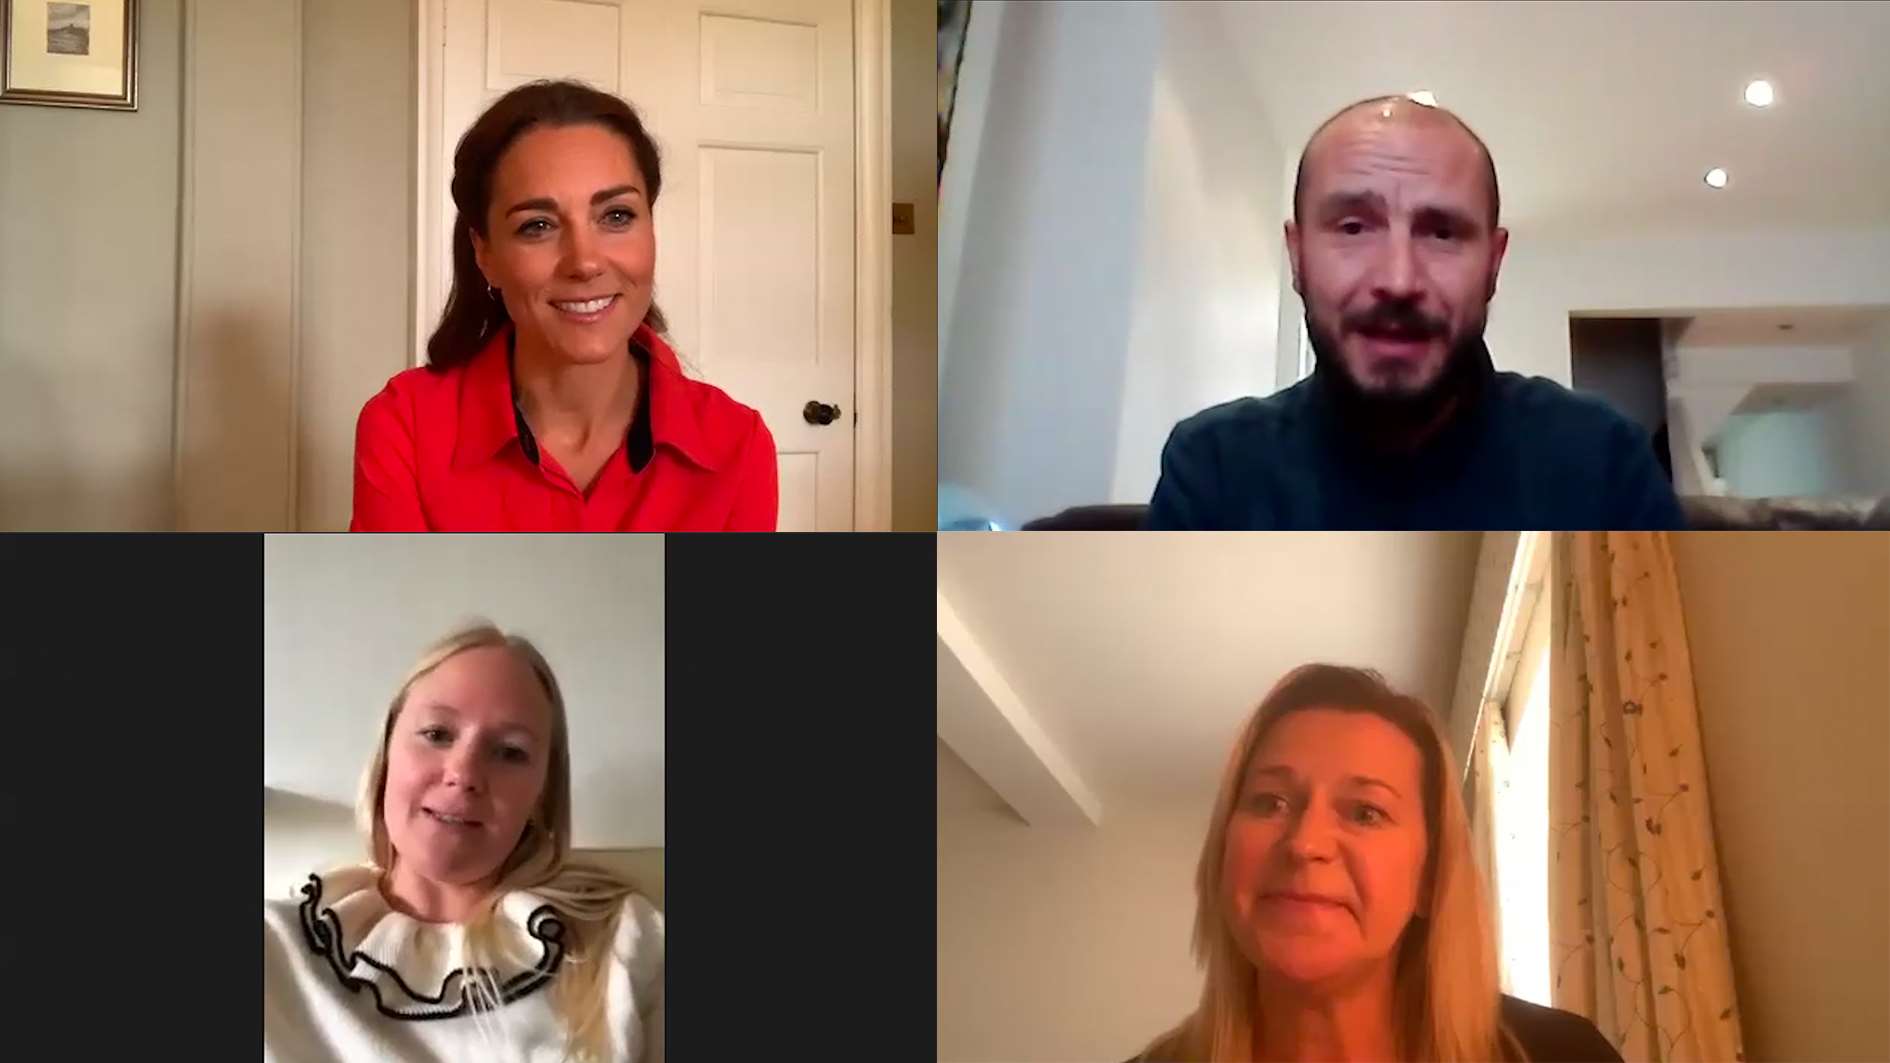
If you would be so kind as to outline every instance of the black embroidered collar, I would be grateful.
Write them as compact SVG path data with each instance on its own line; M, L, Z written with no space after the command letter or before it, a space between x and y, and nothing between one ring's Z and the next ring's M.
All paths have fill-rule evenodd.
M465 1014L471 1007L475 971L463 968L450 971L432 995L412 986L395 967L374 958L360 948L362 941L344 942L343 921L333 908L324 903L324 881L313 873L299 891L305 896L299 908L301 927L310 950L328 966L342 986L350 992L368 991L381 1014L399 1020L416 1021L452 1018ZM530 967L503 977L499 971L487 970L498 987L498 1006L524 998L551 983L563 962L565 926L549 904L538 904L524 917L523 931L540 944L540 955ZM408 919L392 911L382 918Z

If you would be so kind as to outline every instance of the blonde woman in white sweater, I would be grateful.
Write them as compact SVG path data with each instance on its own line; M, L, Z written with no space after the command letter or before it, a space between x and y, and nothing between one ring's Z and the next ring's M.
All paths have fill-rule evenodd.
M663 916L628 884L609 872L568 862L571 821L569 738L563 701L549 664L527 640L484 624L457 631L424 654L391 700L356 810L373 859L367 864L309 877L295 899L265 903L264 1057L282 1063L354 1060L660 1063L663 1055Z

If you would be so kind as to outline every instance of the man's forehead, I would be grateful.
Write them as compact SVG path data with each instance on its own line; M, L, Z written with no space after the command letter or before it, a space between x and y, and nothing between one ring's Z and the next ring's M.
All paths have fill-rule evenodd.
M1317 135L1306 150L1313 164L1345 170L1376 166L1385 169L1429 172L1471 170L1480 162L1481 151L1474 140L1459 124L1439 117L1385 119L1374 114L1342 117Z
M1454 123L1436 118L1425 121L1371 119L1356 121L1342 119L1323 131L1307 149L1308 176L1313 186L1308 192L1307 205L1337 195L1372 191L1377 178L1414 179L1428 187L1428 198L1445 197L1466 204L1482 196L1485 183L1480 149L1469 135Z

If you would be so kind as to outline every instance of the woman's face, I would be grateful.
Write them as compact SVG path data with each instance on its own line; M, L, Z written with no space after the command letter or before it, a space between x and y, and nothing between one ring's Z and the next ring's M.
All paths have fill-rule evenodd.
M551 742L551 711L547 696L529 667L505 647L479 647L455 654L412 684L388 738L382 820L402 870L442 884L471 885L490 879L514 848L544 789Z
M629 338L651 307L656 245L647 186L627 141L605 125L587 124L559 127L541 125L524 132L502 155L493 176L485 237L472 233L476 260L488 283L500 290L508 313L521 332L564 361L589 364L624 355Z
M1394 962L1399 939L1418 905L1429 839L1423 811L1421 751L1392 723L1364 712L1310 709L1293 712L1277 721L1254 754L1227 830L1221 887L1223 909L1243 952L1264 975L1309 987L1350 983Z

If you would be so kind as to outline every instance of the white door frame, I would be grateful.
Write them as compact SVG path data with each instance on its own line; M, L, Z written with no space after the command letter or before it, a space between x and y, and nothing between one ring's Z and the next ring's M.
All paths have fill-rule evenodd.
M891 379L890 0L853 0L855 115L855 290L854 497L853 529L861 531L885 531L891 528ZM441 262L439 234L448 221L438 190L443 187L441 131L444 89L444 0L415 0L417 54L415 72L413 275L411 292L413 365L424 364L424 347L434 322L427 318L425 293L434 290L451 263Z

